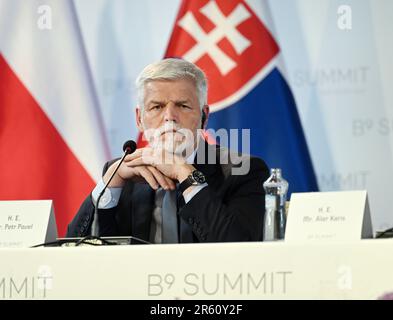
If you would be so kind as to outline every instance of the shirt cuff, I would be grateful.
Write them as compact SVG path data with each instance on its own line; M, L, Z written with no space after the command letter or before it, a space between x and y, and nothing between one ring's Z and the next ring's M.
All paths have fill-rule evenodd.
M208 184L207 183L203 183L203 184L196 186L193 187L192 191L191 191L184 195L183 196L186 204L200 191L204 188L208 186Z
M119 187L108 187L105 191L100 200L99 204L98 209L109 209L117 206L123 188ZM96 186L92 192L92 197L94 205L96 205L97 200L100 194L104 188L105 184L102 178L101 178Z

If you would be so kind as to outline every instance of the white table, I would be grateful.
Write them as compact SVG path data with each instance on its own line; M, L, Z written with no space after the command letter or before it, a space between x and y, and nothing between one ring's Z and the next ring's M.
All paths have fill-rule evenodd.
M282 242L266 243L259 242L206 244L158 245L107 246L97 247L70 247L23 249L0 249L0 299L214 299L376 299L389 292L393 292L393 239L381 239L342 243L291 244Z

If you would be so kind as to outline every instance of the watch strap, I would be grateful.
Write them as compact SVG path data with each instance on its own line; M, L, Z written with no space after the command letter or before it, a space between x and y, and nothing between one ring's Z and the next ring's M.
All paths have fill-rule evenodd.
M179 184L179 189L181 193L182 193L191 186L197 184L195 180L192 177L192 175L189 175L186 179Z

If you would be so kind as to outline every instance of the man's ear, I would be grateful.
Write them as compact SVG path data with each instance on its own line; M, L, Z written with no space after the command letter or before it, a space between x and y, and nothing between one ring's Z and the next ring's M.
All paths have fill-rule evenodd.
M142 123L142 110L138 105L135 110L136 110L136 123L139 131L142 132L144 131Z
M202 111L202 121L201 128L204 129L206 128L207 123L209 115L209 107L208 105L204 105Z

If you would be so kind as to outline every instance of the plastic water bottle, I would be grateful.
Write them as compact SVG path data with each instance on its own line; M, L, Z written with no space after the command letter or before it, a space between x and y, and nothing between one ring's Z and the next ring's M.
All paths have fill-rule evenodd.
M281 169L275 168L271 170L271 176L265 181L263 185L265 192L265 214L263 234L263 240L268 241L283 240L285 236L286 218L285 207L288 188L288 183L282 176Z

